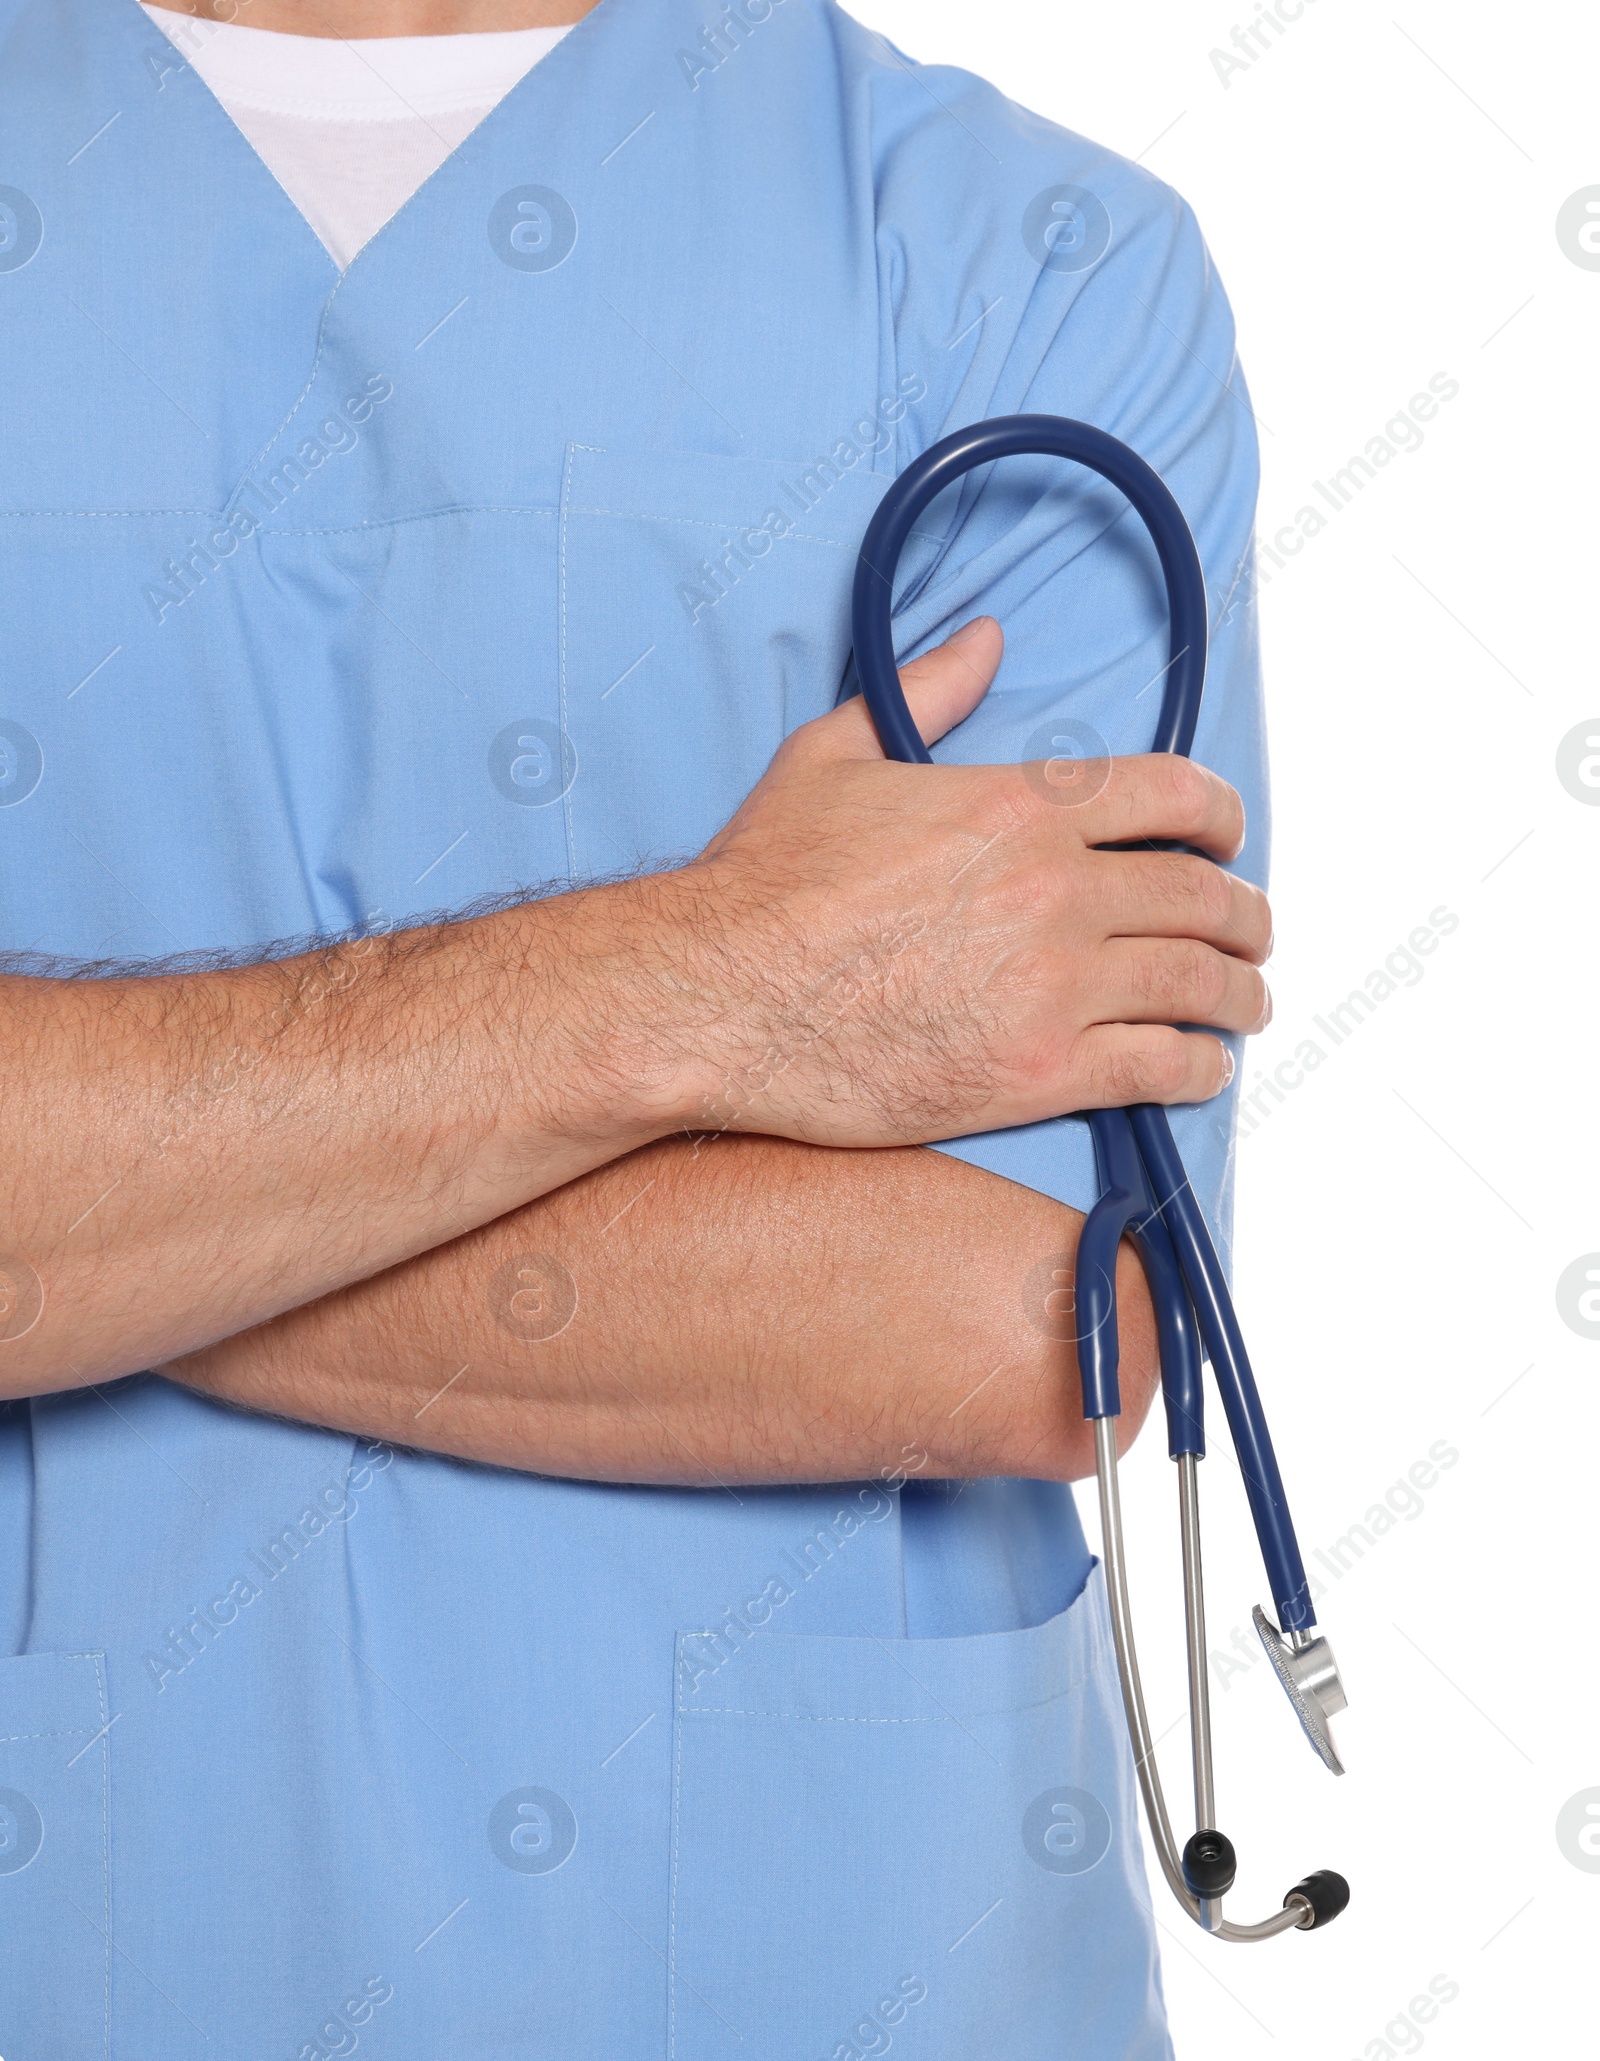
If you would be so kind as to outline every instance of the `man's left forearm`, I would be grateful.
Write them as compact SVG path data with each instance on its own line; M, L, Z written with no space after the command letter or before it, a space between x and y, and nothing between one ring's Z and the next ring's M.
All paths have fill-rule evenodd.
M858 1479L910 1468L932 1475L1077 1477L1093 1471L1070 1334L1071 1264L1082 1216L1029 1189L924 1148L844 1152L751 1135L668 1140L622 1159L448 1245L164 1368L177 1381L244 1406L458 1456L566 1477L698 1484ZM1138 1269L1126 1252L1120 1274L1125 1435L1141 1422L1154 1384L1153 1319Z

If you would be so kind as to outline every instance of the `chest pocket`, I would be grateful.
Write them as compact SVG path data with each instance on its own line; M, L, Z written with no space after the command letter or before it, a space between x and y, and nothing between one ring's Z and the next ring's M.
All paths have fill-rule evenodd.
M531 779L566 752L564 800L572 868L580 879L692 855L721 827L759 778L785 734L834 705L849 650L849 595L859 543L888 479L819 465L664 451L624 452L570 446L562 496L560 547L560 739L530 741Z

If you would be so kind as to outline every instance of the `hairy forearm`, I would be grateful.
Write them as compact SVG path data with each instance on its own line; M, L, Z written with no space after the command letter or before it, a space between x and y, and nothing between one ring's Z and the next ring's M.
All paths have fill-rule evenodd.
M895 1148L1030 1123L1066 1110L1206 1099L1232 1068L1222 1041L1178 1024L1242 1031L1266 1021L1264 899L1195 852L1229 856L1244 834L1238 797L1201 769L1166 755L1110 762L1094 794L1057 808L1027 768L888 764L856 702L795 731L725 830L686 868L248 967L99 979L0 976L0 1043L11 1105L27 1108L0 1157L0 1396L41 1393L169 1362L452 1242L689 1125L837 1148ZM906 671L926 736L938 737L980 699L999 657L999 629L983 620ZM788 1257L805 1282L851 1221L811 1224ZM868 1277L840 1308L874 1309L882 1285ZM1190 853L1120 848L1181 841Z
M752 1136L658 1142L426 1255L167 1367L172 1378L244 1406L478 1460L570 1477L699 1485L853 1479L907 1467L934 1475L1026 1474L1069 1479L1093 1470L1070 1340L1071 1264L1081 1216L1030 1190L924 1149L841 1151ZM1153 1319L1132 1261L1121 1271L1124 1424L1130 1436L1147 1408L1153 1380Z
M675 1126L690 1092L671 1011L653 1008L653 991L682 988L660 902L681 889L659 878L518 906L471 920L355 940L299 957L240 968L123 979L0 978L0 1044L19 1110L0 1169L0 1381L6 1394L34 1393L131 1371L229 1334L453 1238Z

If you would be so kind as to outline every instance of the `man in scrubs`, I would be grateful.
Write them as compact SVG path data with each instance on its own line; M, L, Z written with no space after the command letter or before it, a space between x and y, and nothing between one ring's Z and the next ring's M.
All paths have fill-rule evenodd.
M823 0L242 0L228 22L114 0L2 0L0 16L0 344L6 388L0 811L8 1129L0 1189L0 2016L6 2061L38 2056L742 2056L1155 2057L1169 2053L1102 1587L1065 1483L1091 1469L1069 1336L1073 1246L1095 1184L1080 1109L1162 1100L1219 1236L1226 1229L1231 1041L1265 1021L1264 793L1248 551L1256 461L1228 311L1192 216L1159 182L954 70L922 67ZM847 591L860 534L893 474L951 428L1025 409L1097 422L1161 470L1195 528L1210 591L1214 658L1194 768L1146 757L1167 631L1154 553L1109 488L1036 460L963 482L926 514L900 573L897 640L935 769L886 765L848 680ZM1153 1382L1149 1312L1130 1270L1123 1335L1130 1432ZM1211 854L1098 849L1148 838Z

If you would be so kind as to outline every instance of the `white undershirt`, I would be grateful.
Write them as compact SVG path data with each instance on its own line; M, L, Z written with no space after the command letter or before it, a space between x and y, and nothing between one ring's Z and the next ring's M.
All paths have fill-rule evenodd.
M145 4L144 11L194 68L290 196L342 270L507 93L567 32L567 27L351 41L293 35L201 19Z

